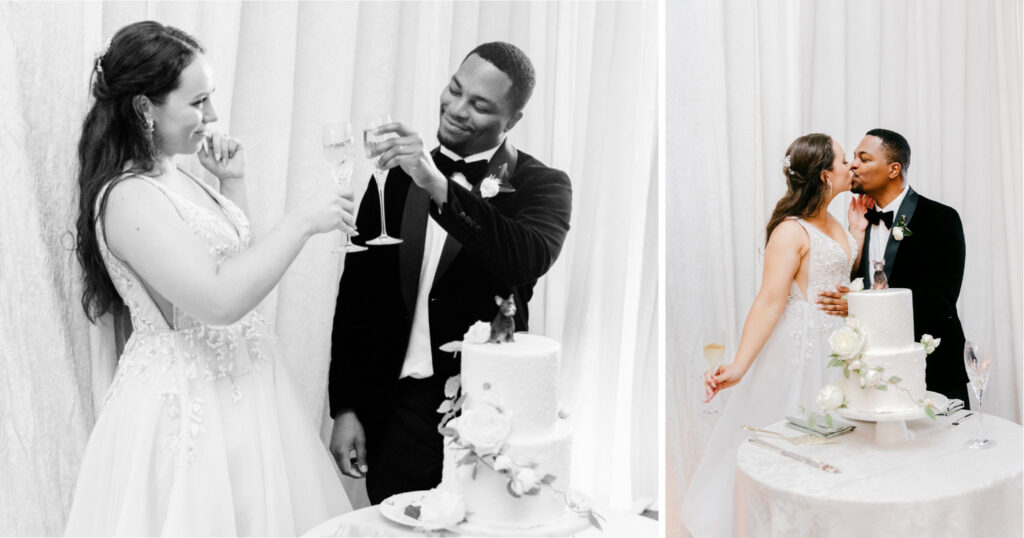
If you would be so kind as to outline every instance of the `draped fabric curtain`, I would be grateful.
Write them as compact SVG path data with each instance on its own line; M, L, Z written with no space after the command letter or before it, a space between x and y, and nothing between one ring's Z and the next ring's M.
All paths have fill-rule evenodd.
M745 316L760 285L766 222L785 185L781 170L785 149L798 135L825 131L838 139L849 156L869 128L886 127L907 136L913 151L908 181L920 194L954 207L963 219L967 247L966 267L958 308L967 337L991 343L995 365L985 398L985 412L1021 422L1022 294L1022 44L1021 2L1009 0L953 0L936 2L917 0L781 1L729 0L722 2L666 3L666 206L687 211L666 211L666 299L667 527L670 535L683 535L677 511L715 420L702 414L701 347L713 338L724 338L728 357L736 351ZM845 225L849 195L839 196L829 210Z
M0 270L0 534L61 534L82 452L115 367L111 319L91 326L80 308L81 274L73 252L76 208L75 148L88 101L88 82L96 51L124 24L151 18L184 29L205 44L218 87L212 99L221 119L214 129L241 137L246 145L250 215L257 240L304 197L331 183L320 148L320 127L323 122L349 120L358 128L367 116L389 113L434 143L440 92L465 55L480 42L502 40L516 44L530 56L537 70L537 86L524 118L510 134L514 145L569 174L575 191L572 228L560 259L538 286L530 308L532 330L563 342L561 393L575 426L573 484L603 507L644 509L657 500L657 278L657 3L651 2L120 2L50 3L0 2ZM311 239L275 291L258 308L277 329L287 366L305 396L309 417L329 432L325 401L334 301L345 258L329 251L343 239L336 232ZM353 176L357 198L364 193L370 174L364 161ZM202 172L195 158L179 159L185 169Z

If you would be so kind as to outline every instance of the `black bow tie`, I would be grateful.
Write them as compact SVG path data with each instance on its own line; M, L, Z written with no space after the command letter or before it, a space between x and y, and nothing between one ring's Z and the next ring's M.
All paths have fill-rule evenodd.
M879 210L872 208L867 210L865 216L869 223L873 225L879 224L880 222L884 222L887 228L891 228L893 223L894 212L890 211L886 212L877 211Z
M435 164L443 175L450 178L457 173L462 174L470 184L475 186L483 179L488 170L488 160L480 160L472 162L467 162L464 160L454 161L439 150L434 158Z

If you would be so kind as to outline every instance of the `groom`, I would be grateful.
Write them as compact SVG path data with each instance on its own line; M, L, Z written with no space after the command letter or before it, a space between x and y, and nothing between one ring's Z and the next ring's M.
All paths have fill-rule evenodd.
M368 251L347 256L338 294L333 333L329 391L334 427L330 446L344 474L358 478L366 476L368 496L375 505L393 494L436 487L442 476L442 437L437 430L446 379L461 372L459 359L438 349L447 342L459 340L473 322L493 320L498 308L494 297L514 297L516 330L528 330L528 305L535 283L556 261L569 228L572 190L567 175L514 148L506 136L522 116L536 81L531 61L519 48L505 42L484 43L467 55L440 95L439 147L428 153L417 134L398 122L379 128L378 133L395 135L375 148L375 159L388 170L384 201L388 232L404 240L398 246L372 246ZM357 221L361 242L381 233L378 183L372 181L362 200ZM502 188L496 193L494 177L501 180Z
M913 298L915 339L919 341L923 333L941 339L941 343L927 359L926 382L928 390L968 402L963 354L965 338L957 312L956 305L963 277L965 258L965 241L960 217L954 209L919 195L908 184L906 179L912 151L903 135L884 129L870 130L856 149L851 166L852 192L868 196L874 201L861 199L851 202L850 232L865 229L859 267L855 268L852 278L863 277L866 288L873 282L873 261L884 260L884 270L889 287L910 288ZM823 292L820 303L845 311L846 307L840 292Z

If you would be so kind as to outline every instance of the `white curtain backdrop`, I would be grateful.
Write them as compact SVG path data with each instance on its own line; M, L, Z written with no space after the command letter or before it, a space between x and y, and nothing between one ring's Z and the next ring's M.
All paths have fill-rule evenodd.
M837 138L849 155L869 128L886 127L907 136L913 151L908 181L921 194L956 208L964 223L967 248L966 268L958 308L968 338L989 341L996 359L984 410L1019 423L1021 419L1022 297L1022 91L1021 2L1012 0L915 0L781 1L727 0L723 2L668 2L666 17L666 207L666 239L667 527L670 537L685 534L677 515L687 486L715 421L699 415L703 393L700 376L705 367L699 349L718 333L724 335L728 356L736 351L744 319L760 284L766 221L785 187L780 167L786 146L801 133L826 132ZM830 209L844 224L849 194L836 199Z
M639 510L657 503L657 296L657 6L656 2L97 2L75 3L0 2L0 320L0 535L61 534L81 455L115 365L109 360L113 331L89 325L80 306L80 271L72 250L76 209L75 147L88 101L88 81L94 53L124 24L151 18L192 32L205 46L215 70L218 128L246 142L251 217L257 241L298 199L331 181L319 145L321 123L389 113L434 141L440 92L466 53L479 43L498 39L513 42L529 54L537 70L537 88L521 122L510 134L516 146L570 175L574 190L573 227L559 261L538 286L531 307L533 330L563 342L562 397L574 413L574 487L593 496L598 506ZM342 239L333 233L310 241L276 290L259 308L278 330L288 366L306 400L309 415L327 430L325 399L334 299L345 259L328 251ZM370 172L364 162L355 175L357 197L364 192ZM202 171L193 157L180 162L192 171Z

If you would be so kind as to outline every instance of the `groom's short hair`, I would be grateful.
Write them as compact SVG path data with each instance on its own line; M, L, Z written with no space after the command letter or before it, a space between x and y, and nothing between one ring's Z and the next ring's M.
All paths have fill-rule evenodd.
M898 162L901 166L901 175L905 175L909 167L911 154L911 150L908 141L901 135L891 130L876 128L867 132L867 135L877 137L882 141L882 145L887 152L891 162Z
M504 73L512 80L510 95L514 113L522 110L530 98L535 85L535 73L532 63L528 57L521 49L507 42L490 42L479 45L468 54L466 58L474 54L487 61Z

